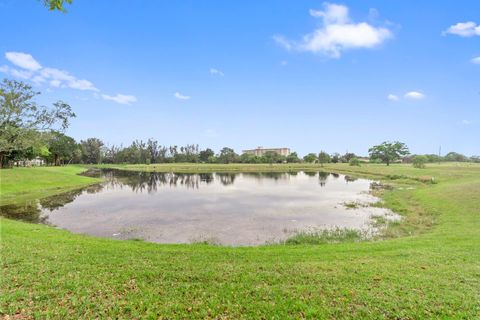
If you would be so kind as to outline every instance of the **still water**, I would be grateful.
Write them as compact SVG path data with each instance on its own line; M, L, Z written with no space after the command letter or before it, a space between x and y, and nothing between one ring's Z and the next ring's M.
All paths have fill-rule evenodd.
M78 233L118 239L139 239L161 243L181 243L206 242L225 245L257 245L282 241L298 232L335 228L358 229L367 232L376 232L372 225L372 216L394 217L389 210L367 206L377 201L369 192L372 181L323 172L271 173L215 173L193 174L134 172L115 170L102 170L95 173L105 179L104 183L21 206L0 206L0 214L8 217L49 224Z

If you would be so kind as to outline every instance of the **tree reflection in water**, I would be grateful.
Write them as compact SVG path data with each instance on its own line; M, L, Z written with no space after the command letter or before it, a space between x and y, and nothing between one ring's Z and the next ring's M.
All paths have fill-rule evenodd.
M129 187L135 192L141 193L145 192L149 193L153 193L157 191L162 187L167 186L175 188L180 187L190 189L198 189L203 185L207 185L217 181L226 186L234 184L238 174L242 175L260 180L264 179L283 180L288 180L292 175L296 176L298 172L273 172L227 173L197 173L193 174L183 173L169 173L147 172L128 171L112 169L96 169L87 171L85 175L104 178L104 182L46 198L36 201L32 201L19 205L7 205L0 207L0 215L9 218L22 220L37 223L46 223L48 217L45 213L45 210L52 211L62 207L69 203L73 202L77 197L83 193L91 194L100 192L103 188L120 188ZM318 174L318 180L321 187L325 186L330 175L337 179L340 176L337 174L320 171L321 172L303 172L307 177L316 177ZM350 176L343 177L347 183L355 181L357 179Z

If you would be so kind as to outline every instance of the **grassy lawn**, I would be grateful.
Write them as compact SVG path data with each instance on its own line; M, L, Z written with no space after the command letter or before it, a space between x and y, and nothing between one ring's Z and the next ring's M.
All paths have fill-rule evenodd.
M20 203L30 200L42 198L65 191L67 191L94 183L100 180L78 175L86 169L79 166L67 166L65 167L40 167L24 168L4 169L0 171L0 205Z
M393 189L381 193L385 205L404 215L404 222L389 229L386 240L365 242L313 245L276 245L256 247L221 247L205 245L162 245L133 241L117 241L77 235L51 227L1 219L1 261L2 265L0 314L28 318L150 318L283 319L287 318L418 319L426 318L455 319L472 319L480 317L480 165L441 164L419 169L404 165L366 165L359 167L344 165L327 165L324 170L376 178L393 185ZM81 167L14 169L1 171L1 198L17 203L92 181L75 175ZM213 171L276 171L320 168L314 165L181 165L120 166L129 170L174 171L190 172Z

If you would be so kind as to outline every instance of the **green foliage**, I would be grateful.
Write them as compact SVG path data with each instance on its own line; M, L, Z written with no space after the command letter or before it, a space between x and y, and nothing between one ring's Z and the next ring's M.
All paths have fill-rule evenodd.
M349 165L352 166L360 166L360 160L358 158L354 157L349 160Z
M79 147L73 138L70 137L58 132L53 132L48 142L48 147L49 153L53 158L53 162L56 166L60 165L60 161L67 159L71 159L74 155L74 153Z
M331 162L333 163L337 163L340 162L340 157L339 153L334 153L331 158Z
M100 139L96 138L87 138L89 139L80 142L80 146L82 151L82 159L83 163L90 164L100 164L102 160L103 154L103 150L102 148L104 144ZM127 150L131 153L135 150Z
M295 152L293 152L289 154L286 158L286 162L289 163L296 163L300 162L300 158L299 158L297 153Z
M51 11L57 10L62 12L66 12L65 5L66 4L72 4L73 0L40 0L43 1L44 6L48 8Z
M362 238L362 234L359 230L340 228L330 230L329 229L311 232L300 232L289 238L285 242L285 244L292 245L299 245L304 244L315 245L331 243L352 242L360 241Z
M318 156L318 161L323 167L323 164L328 163L331 161L330 155L327 153L323 151L321 151Z
M214 152L212 149L208 148L207 149L200 151L199 156L199 160L202 162L208 162L208 159L216 154Z
M349 163L349 162L351 159L356 157L355 153L348 153L348 152L344 154L341 158L341 162L345 163Z
M218 161L219 163L223 163L225 164L237 162L239 158L237 154L235 153L233 149L227 147L223 147L225 148L222 148L219 155L218 156Z
M0 84L0 168L12 155L24 152L33 149L38 148L46 144L46 139L52 130L63 131L68 127L70 118L75 117L70 106L62 101L55 102L52 107L47 107L36 103L34 99L39 93L34 91L30 85L21 82L5 79Z
M392 162L398 160L403 156L409 154L408 147L403 143L397 141L393 143L389 142L383 142L382 144L374 146L369 149L370 159L379 159L388 165Z
M303 158L304 161L308 163L313 163L317 161L317 155L314 153L310 153L306 155Z
M455 152L450 152L444 157L445 161L446 161L465 162L469 160L468 159L465 155Z
M418 168L425 168L427 163L428 159L426 156L422 155L416 155L413 159L412 161L413 167Z

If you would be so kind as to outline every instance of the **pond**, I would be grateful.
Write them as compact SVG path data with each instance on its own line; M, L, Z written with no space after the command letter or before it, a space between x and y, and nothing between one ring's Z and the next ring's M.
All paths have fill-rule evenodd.
M214 173L194 174L137 172L106 169L96 171L96 175L105 178L103 183L20 206L0 206L0 214L7 217L49 224L78 233L118 239L142 239L146 241L161 243L186 243L205 242L224 245L256 245L280 242L299 232L312 232L325 229L340 228L356 229L369 234L379 231L372 225L372 216L381 216L395 220L395 216L390 210L369 206L379 200L369 193L372 181L343 175L323 172L269 173Z

